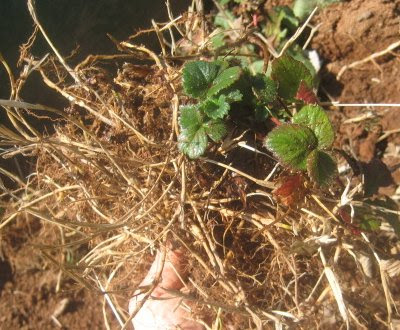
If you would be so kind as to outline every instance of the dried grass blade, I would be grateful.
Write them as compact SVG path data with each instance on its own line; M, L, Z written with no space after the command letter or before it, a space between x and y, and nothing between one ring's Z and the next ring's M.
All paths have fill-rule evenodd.
M340 314L343 320L345 321L347 329L349 329L350 328L347 310L339 283L333 271L330 266L327 266L325 257L323 253L321 247L319 250L321 259L324 267L324 273L328 281L337 303Z

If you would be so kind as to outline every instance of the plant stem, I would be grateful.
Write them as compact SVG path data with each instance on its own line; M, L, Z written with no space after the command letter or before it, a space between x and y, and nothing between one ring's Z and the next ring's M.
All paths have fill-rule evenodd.
M292 118L292 114L289 110L286 105L280 97L278 95L277 99L282 106L289 117Z

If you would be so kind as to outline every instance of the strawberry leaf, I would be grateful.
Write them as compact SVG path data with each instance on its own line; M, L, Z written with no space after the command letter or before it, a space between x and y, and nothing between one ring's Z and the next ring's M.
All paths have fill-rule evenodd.
M341 0L295 0L294 4L293 5L293 11L296 17L297 17L301 20L303 20L307 18L311 13L314 9L316 7L322 8L332 3L340 1Z
M226 100L226 96L223 94L216 98L209 98L205 100L201 106L203 110L210 118L215 119L222 118L227 114L230 109L230 105L229 104Z
M309 154L307 158L307 170L308 174L312 180L316 182L318 185L323 186L327 185L331 180L336 172L337 167L335 162L330 155L322 151L316 149Z
M318 140L318 148L322 149L329 148L332 144L334 140L334 131L328 117L325 112L320 106L314 105L307 105L302 108L298 113L293 116L293 123L298 124L304 125L310 128L314 133Z
M237 89L230 92L226 95L226 99L228 103L231 103L241 101L243 98L243 94Z
M194 128L188 129L183 129L180 134L178 138L178 144L179 150L185 154L192 159L197 158L205 152L207 145L208 140L204 126Z
M203 117L199 109L198 105L186 105L180 107L180 113L179 122L181 129L191 129L192 127L201 126L203 122Z
M179 119L179 123L181 128L181 132L178 138L178 146L181 151L191 158L196 158L203 154L207 146L208 139L205 130L203 126L203 116L199 110L197 105L189 105L187 106L182 106L180 109L181 114Z
M230 86L234 83L240 78L241 72L242 72L240 67L238 66L234 66L236 67L231 67L224 70L213 80L212 85L209 89L207 93L207 97L210 97L217 94L222 90Z
M305 126L292 124L283 124L273 129L268 135L264 142L265 146L276 155L279 160L284 164L299 170L306 170L307 166L307 157L317 146L318 141L312 130Z
M220 120L211 120L204 124L205 131L210 138L215 142L219 141L226 135L227 131L226 125L225 125L224 121Z
M272 73L271 75L272 79L278 83L278 93L282 98L289 99L293 99L298 91L301 81L303 81L308 88L312 89L314 81L312 75L305 65L301 62L296 60L288 55L284 55L279 58L275 59L272 64Z
M213 80L219 75L220 65L214 62L198 61L193 61L186 64L183 70L183 85L185 93L193 97L201 97L205 95L212 84Z
M276 100L277 94L277 86L275 82L271 79L267 77L264 75L260 75L255 77L253 84L253 92L259 101L265 104L270 103L271 103Z

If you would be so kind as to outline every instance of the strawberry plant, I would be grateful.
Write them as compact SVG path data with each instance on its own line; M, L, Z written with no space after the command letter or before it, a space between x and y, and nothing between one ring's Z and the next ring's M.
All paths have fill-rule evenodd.
M254 108L274 101L277 95L275 83L267 77L259 75L250 78L247 70L235 65L231 67L228 62L218 61L211 62L201 61L194 61L186 64L183 70L183 87L186 94L197 100L195 104L180 106L180 113L179 122L181 130L178 140L179 149L190 158L197 158L205 152L209 139L215 142L219 141L227 134L227 121L231 108L232 103L242 103L241 108L245 104L253 104Z
M180 109L180 117L179 122L181 129L181 133L178 139L180 150L191 158L196 158L203 154L206 149L209 138L215 142L219 141L225 136L227 129L224 119L227 115L230 109L230 104L241 100L243 95L238 89L232 89L227 92L224 91L240 78L242 71L239 66L228 67L228 63L216 61L217 62L195 61L187 63L183 71L183 86L186 94L198 99L198 104L182 106Z
M227 122L232 116L231 109L233 102L235 112L240 112L253 117L249 122L264 121L271 116L275 116L275 121L283 120L292 115L287 108L294 104L300 110L292 116L291 122L281 124L271 131L266 138L264 144L278 159L284 165L297 171L307 171L310 178L320 185L326 185L335 173L336 165L329 152L334 139L334 132L331 124L323 109L316 104L316 98L314 93L315 81L314 77L303 63L285 55L273 61L268 74L259 74L252 76L245 68L222 61L207 62L203 61L188 62L183 69L183 84L184 92L189 96L196 99L196 103L181 106L179 121L181 132L178 138L179 149L190 158L197 158L205 152L210 138L214 142L221 141L227 132ZM246 120L246 116L241 116L241 120Z

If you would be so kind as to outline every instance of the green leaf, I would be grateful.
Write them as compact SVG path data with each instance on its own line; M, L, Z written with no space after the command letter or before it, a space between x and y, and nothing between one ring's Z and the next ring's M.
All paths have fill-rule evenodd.
M180 114L179 123L181 128L181 132L178 138L178 146L180 150L191 158L196 158L203 154L207 146L208 139L203 124L204 119L197 105L189 105L180 107Z
M253 62L252 62L249 67L250 71L256 73L254 74L259 74L263 73L264 65L264 60L257 60Z
M214 22L215 26L219 26L223 28L225 30L230 30L231 28L231 27L230 23L235 20L235 16L228 10L227 10L223 13L219 12L215 17Z
M310 128L314 133L318 140L318 148L322 149L329 148L332 144L334 140L334 131L328 117L325 112L320 106L316 105L305 105L299 112L293 116L293 123L298 124L304 125Z
M284 164L300 170L306 170L307 166L307 157L317 146L318 141L311 129L305 126L292 124L283 124L272 130L265 139L264 144L269 150L273 152L280 161Z
M271 113L270 109L265 106L256 106L254 110L254 117L256 121L257 122L262 122L269 118L271 115Z
M220 95L218 99L216 98L209 98L204 101L201 106L201 107L206 114L211 118L215 119L222 118L228 113L230 109L230 105L229 104L226 100L226 96L222 94L223 95Z
M179 123L181 127L181 129L190 129L194 127L198 127L202 125L203 121L203 117L199 109L198 105L186 105L180 107L180 114Z
M204 124L204 127L207 134L214 142L218 142L219 141L226 135L227 131L226 125L225 125L224 121L220 120L211 120Z
M301 19L305 19L312 11L317 5L317 0L296 0L293 6L293 11L296 16L297 17Z
M200 61L193 61L186 64L183 70L183 86L186 94L195 97L201 97L205 95L210 87L215 78L217 77L221 66L216 63L212 62Z
M322 8L332 3L340 1L341 0L296 0L293 6L293 11L296 16L302 20L306 18L309 16L316 6L317 7Z
M254 77L253 88L253 92L259 101L265 104L267 103L271 103L276 100L277 94L277 86L275 82L271 79L267 77L264 75L258 75Z
M281 30L287 29L289 31L288 32L292 33L296 30L299 25L299 21L295 16L293 11L290 7L286 6L278 6L276 7L275 7L278 12L280 22L280 26Z
M303 50L301 46L297 44L294 44L286 50L286 55L290 56L294 59L304 64L304 65L308 70L312 76L314 80L313 82L313 86L316 87L317 85L317 81L316 81L318 78L316 70L310 60L308 55L305 50Z
M222 90L230 86L240 78L241 72L241 68L238 66L234 66L236 67L231 67L226 69L219 74L215 79L212 84L207 93L207 97L210 97L217 94Z
M202 126L197 129L198 130L186 129L182 130L178 138L178 144L179 150L185 154L192 159L197 158L202 155L205 151L207 146L208 139L205 130L206 129Z
M381 220L374 216L370 214L366 214L361 218L360 223L360 228L365 231L375 231L379 229L380 229L381 221Z
M237 102L242 100L243 98L243 94L238 90L234 90L230 92L226 95L226 101L229 103Z
M214 50L225 45L225 36L223 32L222 32L220 28L215 29L212 34L215 35L211 38L211 42Z
M335 162L330 155L322 151L318 150L314 150L307 156L307 170L308 174L312 180L316 182L318 185L323 186L327 185L331 180L336 172L337 167Z
M282 97L288 99L293 99L297 92L301 82L303 80L307 87L313 88L313 77L310 72L304 64L298 61L287 55L284 55L279 58L275 59L272 64L272 73L271 75L272 79L278 83L278 94Z
M268 14L268 23L265 27L265 35L273 37L279 42L286 37L288 33L294 33L299 24L298 20L295 16L291 8L287 6L274 6Z

